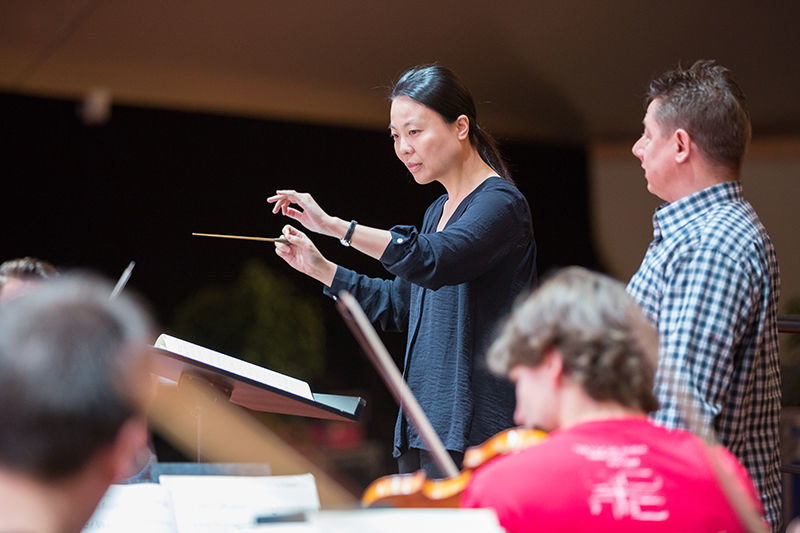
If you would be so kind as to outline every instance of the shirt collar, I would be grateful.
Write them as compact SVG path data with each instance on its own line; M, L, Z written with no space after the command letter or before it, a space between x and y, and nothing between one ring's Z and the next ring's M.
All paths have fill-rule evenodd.
M671 203L665 203L658 207L653 217L654 234L656 238L674 233L716 205L739 201L743 201L742 186L740 181L734 180L719 183L689 195Z

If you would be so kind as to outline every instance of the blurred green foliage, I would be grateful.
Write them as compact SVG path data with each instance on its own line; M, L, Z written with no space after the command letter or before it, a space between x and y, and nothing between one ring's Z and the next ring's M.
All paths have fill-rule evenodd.
M230 285L203 288L178 306L171 330L174 335L196 344L305 381L318 377L324 370L324 327L321 313L315 305L295 292L292 283L271 271L258 260L251 260L245 264L238 280Z

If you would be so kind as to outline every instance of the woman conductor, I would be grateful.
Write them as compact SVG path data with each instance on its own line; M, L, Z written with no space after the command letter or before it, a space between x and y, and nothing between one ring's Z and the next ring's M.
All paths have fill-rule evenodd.
M386 231L329 215L309 194L283 189L267 200L275 205L272 211L293 218L310 231L340 239L342 243L379 260L394 278L385 280L365 276L327 261L304 233L287 224L282 232L291 245L276 244L276 253L291 266L325 284L325 292L333 296L346 289L360 302L368 317L386 329L408 331L403 375L456 464L461 462L465 448L480 443L501 430L513 425L514 394L511 386L490 374L482 360L498 321L510 312L513 301L536 281L535 248L529 205L510 178L492 138L477 124L475 104L469 92L452 71L439 65L416 66L403 74L391 90L390 132L396 154L419 184L439 182L446 192L427 208L421 227L395 226ZM401 473L424 468L430 477L440 475L416 430L407 423L401 411L397 418L393 450Z

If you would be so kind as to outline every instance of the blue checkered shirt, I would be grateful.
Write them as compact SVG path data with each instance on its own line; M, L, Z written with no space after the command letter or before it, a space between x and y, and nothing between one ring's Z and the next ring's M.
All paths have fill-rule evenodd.
M657 326L660 338L660 353L655 389L661 408L653 416L656 421L668 427L684 427L703 434L702 428L712 429L717 437L746 467L761 496L767 518L776 530L780 526L781 498L779 431L781 407L780 371L777 335L777 302L779 295L779 273L776 255L770 239L752 207L743 199L740 181L728 181L705 189L674 202L660 206L653 217L654 235L641 266L628 285L628 291Z

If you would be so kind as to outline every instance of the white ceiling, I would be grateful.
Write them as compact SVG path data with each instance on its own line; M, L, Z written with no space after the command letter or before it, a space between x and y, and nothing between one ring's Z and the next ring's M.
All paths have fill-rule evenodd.
M688 63L698 58L715 58L734 70L749 98L756 135L800 135L800 29L800 1L688 1L654 2L643 0L482 1L458 0L296 0L290 3L267 0L0 0L0 91L77 98L96 87L108 88L115 102L381 128L387 121L386 87L406 66L437 61L457 71L475 94L483 122L499 136L558 141L597 141L635 137L641 127L641 96L650 78L680 61Z

